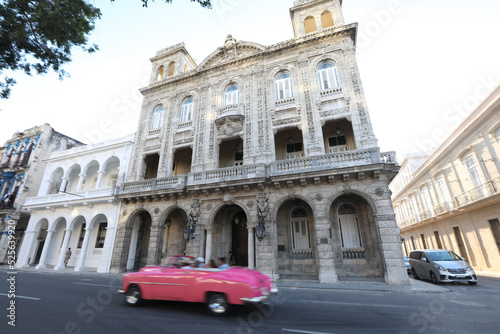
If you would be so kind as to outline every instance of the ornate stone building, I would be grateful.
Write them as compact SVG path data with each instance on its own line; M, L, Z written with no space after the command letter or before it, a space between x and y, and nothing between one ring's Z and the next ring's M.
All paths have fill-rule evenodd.
M390 185L398 223L402 231L403 249L406 254L415 249L450 249L468 260L475 270L500 272L500 111L500 85L484 100L434 152L409 155L402 163L400 172Z
M14 225L15 232L16 255L20 247L30 218L30 212L23 208L24 203L27 197L36 195L41 184L46 164L46 160L52 152L68 149L83 144L54 130L49 124L44 124L14 134L6 143L3 156L0 160L0 229L2 233L0 237L0 263L4 262L7 254L8 240L8 227Z
M394 153L380 153L370 120L355 56L357 25L344 23L340 0L305 0L296 2L290 10L295 38L270 46L237 40L231 36L200 64L196 65L182 43L159 51L152 59L151 83L141 90L144 97L128 178L118 195L123 204L110 271L121 272L159 263L167 256L181 253L208 258L227 257L229 250L235 254L237 264L257 269L277 279L310 279L326 283L352 276L379 277L392 284L409 284L406 273L388 185L399 170Z

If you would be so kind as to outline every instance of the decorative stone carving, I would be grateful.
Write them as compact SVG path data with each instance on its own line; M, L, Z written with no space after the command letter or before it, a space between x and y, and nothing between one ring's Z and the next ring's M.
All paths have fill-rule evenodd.
M243 131L243 128L245 116L241 115L234 115L230 116L223 117L215 121L217 127L218 137L231 137Z

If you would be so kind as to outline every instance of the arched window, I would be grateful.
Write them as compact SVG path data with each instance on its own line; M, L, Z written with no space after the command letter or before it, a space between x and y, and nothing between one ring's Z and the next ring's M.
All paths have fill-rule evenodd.
M321 14L321 24L323 29L329 27L334 26L334 23L331 12L330 11L326 11Z
M292 76L288 73L283 73L279 75L278 75L275 80L276 98L278 100L293 97Z
M171 62L168 67L168 76L170 76L174 75L175 66L175 62Z
M194 104L194 99L192 98L187 98L182 104L181 108L180 121L181 123L190 121L192 120Z
M164 67L163 65L159 67L157 75L157 80L159 80L163 79L164 75Z
M446 182L443 175L442 175L438 177L437 182L442 194L444 201L447 205L450 205L451 201L451 197L448 190L446 183Z
M339 86L339 82L338 78L337 69L334 64L330 62L327 62L320 65L317 70L320 88L320 90L324 90L333 88Z
M472 180L473 184L474 187L478 187L483 184L483 180L481 175L477 164L476 161L473 156L470 156L466 158L464 162L468 170Z
M341 236L342 248L361 248L362 244L357 213L356 209L353 205L349 204L344 204L339 207L338 211L338 215L340 231Z
M433 217L434 215L433 207L428 189L425 185L424 187L421 188L421 192L423 199L425 205L429 213L430 217Z
M239 103L239 90L238 86L234 85L230 85L226 90L224 94L224 105L234 105Z
M152 115L152 118L150 126L150 130L157 129L162 127L163 119L163 114L164 110L163 106L160 106L156 107Z
M317 29L315 18L311 16L310 16L306 18L304 24L305 30L305 34L307 34L316 31Z
M311 249L309 234L309 228L308 215L307 210L301 207L297 207L291 211L291 231L292 245L292 249Z

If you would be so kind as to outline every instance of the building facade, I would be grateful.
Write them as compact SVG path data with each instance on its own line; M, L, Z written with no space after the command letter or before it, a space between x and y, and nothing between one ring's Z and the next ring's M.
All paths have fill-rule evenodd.
M401 247L388 185L399 169L393 152L381 153L374 135L355 57L357 24L344 24L340 0L297 0L290 12L295 38L270 46L237 40L229 34L224 43L197 66L182 43L159 51L152 60L151 84L141 90L144 97L127 182L121 187L119 195L122 205L111 268L114 273L160 263L169 255L184 254L214 258L234 253L237 264L257 269L277 279L308 279L327 283L354 276L377 277L393 284L409 284L402 258Z
M500 272L500 93L500 87L497 87L463 122L442 145L431 154L410 155L401 165L401 170L390 186L393 193L393 201L399 225L402 231L403 249L406 254L415 249L450 249L466 259L477 270Z
M27 198L24 204L24 209L29 211L31 215L16 265L19 268L34 266L38 269L48 267L57 270L68 268L78 271L89 270L105 273L109 271L120 207L120 203L117 198L119 180L123 181L129 164L133 142L133 135L96 144L76 147L71 149L52 153L47 164L38 196ZM69 247L72 253L66 267L64 264L65 255Z
M56 131L48 124L31 128L24 131L15 133L6 143L3 156L0 162L0 230L2 234L0 240L0 263L4 262L7 254L8 234L8 226L15 226L15 233L16 255L22 242L31 213L23 208L24 203L27 197L36 195L41 184L46 164L46 160L52 152L68 149L83 144L78 141Z

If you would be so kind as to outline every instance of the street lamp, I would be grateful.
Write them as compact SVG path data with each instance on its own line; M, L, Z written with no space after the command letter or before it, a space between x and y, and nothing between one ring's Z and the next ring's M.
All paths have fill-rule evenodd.
M260 207L259 206L257 214L258 218L258 224L255 230L255 234L259 241L262 241L265 235L265 221L266 213L262 211Z
M187 219L187 227L185 231L184 232L183 236L187 243L190 239L194 239L194 235L195 229L193 223L193 217L190 213Z

